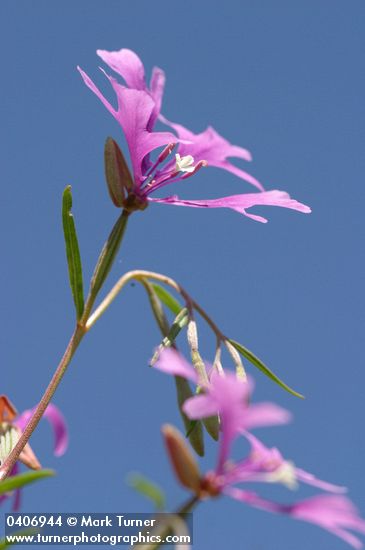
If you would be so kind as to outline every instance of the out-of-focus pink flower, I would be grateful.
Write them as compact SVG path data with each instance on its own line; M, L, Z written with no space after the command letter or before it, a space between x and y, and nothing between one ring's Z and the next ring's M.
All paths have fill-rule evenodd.
M153 69L150 85L146 84L144 67L139 57L132 50L122 49L111 52L99 49L97 53L105 63L125 81L125 85L103 71L110 83L117 97L117 108L113 107L86 73L78 67L84 82L97 96L123 129L129 149L133 175L133 189L128 193L136 199L128 203L139 204L141 208L147 201L199 208L230 208L257 221L266 222L264 217L247 213L248 208L258 205L280 206L306 213L311 212L309 207L290 198L288 194L282 191L265 191L260 182L250 174L230 162L229 158L238 158L248 161L252 160L250 152L243 148L231 144L210 127L197 135L181 125L169 122L160 113L165 81L164 72L158 68ZM228 196L212 200L183 200L175 196L160 198L149 198L152 193L168 185L189 178L207 164L224 169L245 180L257 188L261 192ZM173 129L176 133L155 131L154 126L158 118ZM154 163L150 158L150 153L159 148L163 148ZM175 158L171 159L172 151L177 147Z
M185 401L183 408L186 415L192 419L206 418L218 414L223 428L221 438L219 460L217 471L221 471L228 457L232 443L237 436L245 431L260 427L284 424L288 423L292 417L291 413L285 409L271 402L251 403L251 396L254 385L253 381L250 377L247 382L238 379L233 373L219 374L215 370L211 371L209 384L205 384L199 380L196 372L190 363L177 351L170 349L164 349L160 354L155 367L166 373L183 377L203 387L203 392Z
M248 405L248 397L252 389L252 384L240 381L233 375L222 376L213 371L208 384L202 384L192 366L179 354L173 350L164 350L155 365L161 371L186 378L203 387L203 393L187 400L182 408L190 419L201 419L215 414L219 415L222 435L216 469L207 473L201 479L198 494L199 498L214 497L224 494L251 506L275 513L280 513L315 524L331 532L344 540L357 549L363 546L360 540L348 530L365 533L365 523L350 500L338 493L344 493L347 489L319 479L312 474L295 466L292 462L285 459L277 448L268 448L247 430L258 425L270 425L282 423L289 420L287 412L269 403ZM289 505L280 504L263 498L254 492L236 486L254 482L281 483L292 489L300 483L304 483L337 495L320 495ZM250 443L251 449L248 456L236 462L230 458L230 452L233 441L241 433ZM254 411L250 416L250 409Z
M35 409L25 411L18 416L15 408L11 403L6 396L0 396L0 436L4 437L4 442L11 440L13 447L19 438L31 417ZM54 405L49 404L43 416L49 421L54 433L54 455L59 456L64 454L68 445L68 434L66 422L60 410ZM14 466L11 475L15 475L19 473L19 463L20 461L28 467L34 469L40 469L41 467L37 457L28 443L24 448L19 457L19 461ZM13 494L0 496L0 504L11 496L13 496L13 511L20 508L21 490L15 490Z
M43 417L47 419L53 431L54 437L54 452L55 456L61 456L66 452L68 445L68 433L66 421L59 408L52 404L48 405ZM14 423L19 427L20 431L23 431L29 421L35 410L35 408L27 410L20 414L18 418L16 418Z

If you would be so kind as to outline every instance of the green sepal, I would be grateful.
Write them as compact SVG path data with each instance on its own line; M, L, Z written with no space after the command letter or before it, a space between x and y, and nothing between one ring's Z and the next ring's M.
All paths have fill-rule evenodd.
M279 378L258 358L249 350L241 344L233 340L229 339L228 340L241 355L247 359L256 367L260 370L269 378L277 384L282 388L291 394L295 396L303 399L305 397L291 388Z
M55 471L48 469L43 470L31 471L12 476L0 482L0 495L4 494L23 487L27 485L47 477L51 477L55 475Z
M130 191L133 186L133 181L128 166L122 153L118 145L112 138L108 137L105 144L104 151L105 174L108 190L111 198L115 206L122 207L126 196L125 190Z
M84 308L83 282L82 267L80 254L74 219L71 212L72 204L72 197L71 186L67 186L63 193L62 214L63 227L69 275L69 280L75 306L77 319L81 318Z
M138 492L153 502L154 505L157 510L162 511L165 509L166 498L164 492L158 485L142 475L137 473L133 473L128 476L128 484L132 487Z

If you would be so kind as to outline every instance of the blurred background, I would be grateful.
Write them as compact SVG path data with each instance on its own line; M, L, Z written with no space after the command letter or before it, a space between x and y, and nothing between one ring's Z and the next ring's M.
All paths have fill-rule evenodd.
M132 48L142 57L148 77L154 64L163 68L168 76L162 113L198 133L210 124L232 143L249 148L254 162L239 164L270 188L282 189L314 209L310 216L279 208L255 209L270 219L266 226L227 210L203 210L154 205L131 218L129 231L106 288L129 269L142 268L167 273L182 283L214 317L225 332L256 352L276 373L306 396L304 402L292 397L247 365L256 380L255 400L273 400L293 411L296 421L289 426L255 432L268 444L278 446L285 456L320 477L349 487L351 497L365 516L364 361L364 169L364 3L359 1L242 1L159 2L108 0L53 1L39 0L33 2L2 0L0 8L2 63L0 164L1 168L1 388L21 410L33 406L41 396L73 330L74 312L68 283L60 211L63 188L71 183L86 286L103 243L118 214L108 197L103 174L103 145L109 134L124 144L119 126L84 84L75 68L78 63L112 99L94 50ZM172 378L148 369L148 360L160 337L141 287L129 285L84 341L54 400L69 421L70 447L63 459L53 458L51 432L45 421L31 440L43 464L57 470L57 477L24 490L23 511L149 512L151 505L125 484L129 471L143 472L165 488L171 510L188 496L177 486L164 453L159 426L168 421L180 427ZM345 543L314 526L254 510L227 498L201 505L194 515L195 548L213 550L233 546L249 550L344 549ZM210 168L167 192L187 198L210 198L254 190L247 183L221 170ZM305 487L293 494L283 488L263 487L262 494L287 502L317 493ZM206 359L213 359L213 338L201 324L201 350ZM211 469L216 462L216 448L208 442L202 468ZM234 448L237 458L248 450L242 441Z

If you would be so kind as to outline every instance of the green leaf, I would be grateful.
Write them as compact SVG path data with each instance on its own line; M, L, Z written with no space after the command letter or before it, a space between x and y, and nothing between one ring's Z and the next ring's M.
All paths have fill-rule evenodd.
M54 476L55 472L52 470L45 470L31 471L14 476L12 476L0 482L0 495L2 495L9 492L20 488L44 478Z
M149 365L153 366L157 360L162 349L171 347L180 332L187 324L189 320L189 313L187 308L183 308L174 320L172 325L167 336L165 337L153 356Z
M90 293L92 297L91 303L95 299L105 280L112 266L120 247L121 242L126 228L129 215L127 211L123 211L123 212L115 224L103 248L99 257L91 280Z
M247 359L256 367L260 370L268 377L276 383L285 390L295 396L303 399L305 397L291 388L275 375L266 365L249 350L241 344L233 340L229 339L228 340L241 355Z
M134 489L153 502L157 510L161 510L161 511L165 509L165 495L162 489L156 484L147 478L140 474L136 473L132 474L128 477L128 482Z
M164 312L162 304L153 286L147 279L143 279L142 283L147 292L149 299L152 311L159 328L163 336L168 336L170 328L169 323Z
M72 204L72 199L71 186L69 186L64 190L63 197L62 214L63 226L69 274L69 279L75 305L77 317L78 321L81 317L84 309L83 284L82 267L80 254L74 219L71 212Z
M167 307L171 310L174 315L178 315L180 311L181 311L183 307L174 296L163 287L158 284L154 283L152 285L157 295L162 302Z

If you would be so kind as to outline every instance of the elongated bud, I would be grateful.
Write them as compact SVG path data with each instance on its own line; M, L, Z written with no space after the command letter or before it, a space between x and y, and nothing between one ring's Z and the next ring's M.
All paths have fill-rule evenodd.
M200 493L201 474L197 463L189 448L180 432L176 428L171 425L163 425L162 430L168 455L174 470L176 476L181 484L186 488L197 494Z
M241 359L240 355L236 349L230 342L229 340L225 340L224 343L232 359L236 369L236 374L238 379L245 381L247 381L247 376Z
M198 345L198 339L197 326L195 320L191 319L188 324L187 331L187 338L190 349L192 361L195 368L199 376L199 381L206 386L209 382L204 363L200 355Z
M105 170L105 175L109 193L114 205L118 207L122 207L126 196L133 186L133 181L125 159L117 143L110 137L106 141L104 150Z
M199 381L203 386L207 386L209 382L204 362L199 352L198 345L198 335L196 321L192 318L189 322L187 330L187 338L190 349L192 362L199 376ZM219 417L215 415L213 416L202 419L202 422L210 436L217 441L219 438Z

